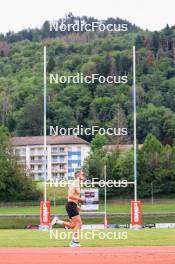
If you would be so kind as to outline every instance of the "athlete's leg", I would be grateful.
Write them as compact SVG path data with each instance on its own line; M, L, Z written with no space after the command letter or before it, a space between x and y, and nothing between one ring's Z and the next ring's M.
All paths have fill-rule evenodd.
M72 217L71 222L73 227L71 228L73 229L72 240L77 241L81 227L82 223L80 215L75 215L77 216Z
M75 225L75 224L72 220L71 218L70 221L70 222L63 221L58 218L59 217L54 217L51 223L51 227L52 226L56 224L59 224L65 226L63 227L67 227L73 229Z
M73 219L70 219L70 222L63 221L63 226L66 227L73 229L75 227L75 223L71 220Z

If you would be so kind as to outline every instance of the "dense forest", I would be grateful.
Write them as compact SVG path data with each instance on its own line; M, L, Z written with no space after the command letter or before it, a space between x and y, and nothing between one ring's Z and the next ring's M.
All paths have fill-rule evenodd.
M137 69L137 117L138 139L139 143L143 143L148 133L152 133L163 143L173 144L175 135L175 27L167 26L159 32L144 31L125 20L109 18L103 23L128 23L128 32L68 32L50 32L47 20L40 29L31 29L23 30L17 33L9 32L5 35L0 34L0 124L8 128L12 135L26 136L43 134L43 46L47 45L47 69L48 73L47 108L47 126L74 127L80 124L86 127L96 125L106 128L110 126L115 127L128 127L128 136L108 138L109 142L115 143L132 142L133 134L132 78L132 46L136 45ZM105 76L112 75L128 75L128 84L122 84L49 84L49 76L51 72L67 76L81 72L85 74L98 73ZM77 21L77 19L87 22L96 20L92 18L82 17L77 18L70 14L63 19L65 23ZM89 142L93 138L86 138Z
M174 197L175 189L175 145L172 146L168 145L163 145L153 134L148 134L143 143L143 146L137 150L137 164L138 186L138 194L140 198L151 197L152 192L156 198L165 197ZM113 180L117 182L127 181L132 183L133 179L134 155L133 149L122 153L116 150L110 153L106 152L103 147L107 142L106 138L97 134L91 143L92 151L85 163L84 168L89 179L97 178L104 180L104 165L106 165L107 173L107 180ZM133 197L133 186L130 185L122 188L115 187L111 188L107 188L108 197ZM104 188L100 188L100 194L104 196Z

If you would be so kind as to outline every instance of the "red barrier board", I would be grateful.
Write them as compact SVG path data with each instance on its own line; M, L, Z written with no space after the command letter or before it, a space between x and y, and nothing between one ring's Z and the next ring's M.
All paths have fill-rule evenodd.
M43 225L49 225L50 223L50 201L45 201L47 202L41 201L40 206L40 224Z
M141 202L139 201L131 201L131 225L141 225Z

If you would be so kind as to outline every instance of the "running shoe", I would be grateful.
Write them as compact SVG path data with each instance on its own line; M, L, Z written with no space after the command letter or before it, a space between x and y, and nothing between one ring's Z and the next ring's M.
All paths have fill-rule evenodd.
M50 225L52 226L56 224L63 224L63 221L58 218L59 217L54 217Z
M70 247L82 247L81 243L80 245L79 242L76 242L72 241L71 240Z

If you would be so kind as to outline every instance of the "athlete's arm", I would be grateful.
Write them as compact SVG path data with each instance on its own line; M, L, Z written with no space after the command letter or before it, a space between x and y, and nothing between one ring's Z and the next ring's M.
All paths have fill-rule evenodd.
M80 211L81 210L80 206L77 205L77 210Z

